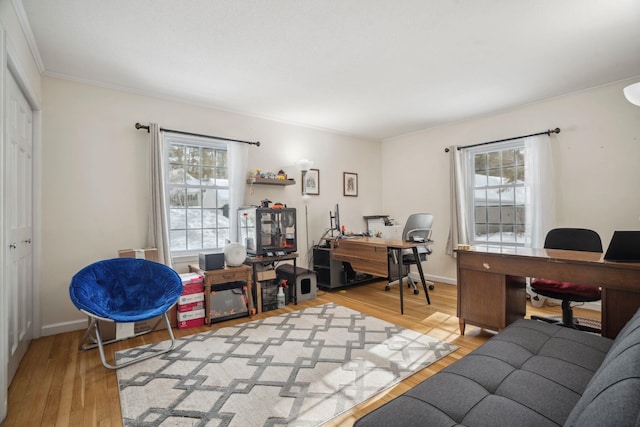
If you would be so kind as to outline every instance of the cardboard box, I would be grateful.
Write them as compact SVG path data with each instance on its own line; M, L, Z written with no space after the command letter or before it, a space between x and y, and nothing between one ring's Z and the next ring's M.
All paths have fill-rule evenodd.
M178 328L181 329L189 328L199 326L203 326L204 324L204 317L200 318L190 319L189 320L181 321L178 322Z
M199 310L204 310L204 300L202 301L197 301L178 305L178 311L179 313Z
M178 328L182 329L185 328L204 325L204 320L205 312L204 308L202 309L189 311L187 312L178 312L177 314Z
M152 261L158 262L158 250L155 248L145 248L143 249L123 249L118 251L119 257L144 259Z
M276 279L276 272L273 268L269 270L259 271L256 272L256 279L261 282L264 281L268 281Z
M197 292L199 293L195 293L185 294L181 295L178 300L178 305L182 305L197 302L204 301L204 292Z
M180 318L180 313L193 311L200 310L204 310L205 306L204 294L202 291L198 293L183 295L179 298L177 307L178 313L178 318Z
M162 315L148 320L132 323L121 323L117 324L113 322L99 320L99 325L102 339L105 341L115 339L125 339L142 332L149 330L157 331L167 329ZM174 305L167 314L172 327L177 327L177 322L176 318L177 314L177 307Z
M204 288L202 283L191 283L184 285L183 288L182 296L199 293L203 292Z
M199 310L195 310L187 312L178 312L177 315L177 319L179 322L182 321L205 317L205 312L204 308Z
M179 274L180 277L182 281L183 285L192 284L203 283L204 281L204 276L201 275L197 273L185 273Z

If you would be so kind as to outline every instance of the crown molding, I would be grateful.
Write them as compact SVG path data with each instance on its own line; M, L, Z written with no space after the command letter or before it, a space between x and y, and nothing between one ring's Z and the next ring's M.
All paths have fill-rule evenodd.
M21 0L12 0L12 3L17 16L24 35L30 48L34 60L38 69L41 74L46 70L41 56L25 10Z

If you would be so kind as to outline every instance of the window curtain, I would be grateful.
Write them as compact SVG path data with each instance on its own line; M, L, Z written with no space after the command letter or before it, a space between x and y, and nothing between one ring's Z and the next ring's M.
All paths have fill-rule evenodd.
M229 142L228 147L228 156L229 178L230 198L229 203L230 207L229 211L230 227L230 240L235 243L238 239L238 233L237 214L238 208L244 206L244 200L246 184L249 145L245 143L233 142Z
M446 254L455 257L454 249L460 244L469 244L468 223L468 214L467 203L468 205L467 190L466 171L468 162L466 161L468 154L463 150L458 150L456 146L449 146L450 160L450 210L451 214L450 223L450 229L446 249Z
M155 123L149 123L149 129L151 146L150 149L150 202L149 217L148 246L153 247L158 249L159 262L171 266L172 262L170 254L169 239L168 214L166 208L166 190L164 178L165 174L165 146L164 137L159 125Z
M555 222L555 202L553 182L553 160L551 150L551 138L547 135L539 135L533 137L529 137L524 140L525 148L525 184L527 197L526 202L526 226L530 233L528 245L535 248L542 248L547 233L553 226Z

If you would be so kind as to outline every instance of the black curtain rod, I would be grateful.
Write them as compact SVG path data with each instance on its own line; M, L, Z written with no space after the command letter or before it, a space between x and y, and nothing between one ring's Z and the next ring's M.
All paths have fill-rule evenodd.
M457 151L458 150L491 144L514 140L524 138L541 135L545 134L550 136L552 133L559 134L560 132L560 128L556 128L554 129L550 129L546 131L536 133L522 136L514 137L498 140L469 145L465 146L461 146L457 147ZM444 149L445 153L450 151L448 147Z
M260 141L253 142L249 141L240 140L221 137L207 135L188 132L168 129L160 128L161 131L170 132L178 134L185 135L200 137L213 138L220 140L236 142L244 143L252 145L260 146ZM136 129L144 129L148 132L150 131L148 125L143 125L139 123L135 124Z

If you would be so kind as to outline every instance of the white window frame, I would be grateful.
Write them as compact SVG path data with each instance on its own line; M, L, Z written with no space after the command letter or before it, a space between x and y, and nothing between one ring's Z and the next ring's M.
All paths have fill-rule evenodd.
M172 257L194 255L200 252L210 250L224 246L224 240L232 240L231 213L229 209L232 189L230 185L231 166L228 160L229 154L228 142L212 138L165 132L165 169L166 173L164 178L166 186L167 213L169 233L169 246ZM171 172L170 161L170 150L173 144L185 145L204 148L222 150L227 151L227 170L226 179L215 179L213 183L199 184L191 183L177 184L171 182L170 177ZM210 209L222 209L224 206L218 206L219 202L217 193L215 199L215 207L203 208L206 191L226 192L227 208L227 223L222 225L218 214L215 215L215 227L207 227L203 219L204 211ZM172 193L177 188L182 188L193 191L194 197L199 198L200 207L188 207L190 196L185 197L185 215L176 220L177 209L172 206ZM194 234L199 230L201 236L207 229L215 234L215 246L201 245L189 245L189 233ZM174 233L176 222L184 218L185 224L185 247L175 248ZM195 227L188 227L188 216L198 210L200 211L200 225Z
M486 186L476 186L475 155L513 149L522 149L526 158L521 167L525 167L527 153L525 149L525 139L517 139L517 140L470 148L468 149L467 168L468 172L466 185L469 190L467 194L467 200L469 224L469 237L471 245L490 245L516 247L529 246L530 240L530 232L525 215L529 189L525 182L512 183L497 182L492 184L488 182ZM485 218L486 236L489 232L491 223L501 228L493 237L482 240L477 238L476 224L480 222L476 220L476 190L484 190L494 195L494 200L498 200L497 214L500 218L498 222L491 222ZM521 201L522 205L514 204L513 215L513 222L503 223L503 213L502 194L501 188L510 190L512 199ZM513 240L504 240L505 233L502 228L504 225L511 226L515 229L519 226L524 227L522 235L518 239L518 233L514 229ZM521 210L524 222L517 221L519 214L517 209ZM489 207L485 204L487 214L489 214ZM525 181L527 177L525 173Z

